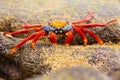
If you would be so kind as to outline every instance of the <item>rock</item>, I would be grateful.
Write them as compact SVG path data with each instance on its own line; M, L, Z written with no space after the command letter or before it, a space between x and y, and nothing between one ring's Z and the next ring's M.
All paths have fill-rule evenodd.
M73 42L71 43L75 45L75 46L53 45L53 46L47 41L43 43L42 40L37 42L36 46L36 50L32 50L31 45L29 42L21 47L21 48L17 50L13 56L10 56L9 53L11 49L14 45L18 43L21 39L20 39L13 37L7 38L7 37L0 34L0 72L4 75L0 75L8 79L23 79L32 75L39 74L44 74L50 71L54 71L60 69L64 67L79 66L81 65L87 67L92 67L104 73L104 72L108 73L117 66L119 69L119 56L120 50L119 46L120 38L120 4L119 0L110 0L109 2L104 0L99 1L99 0L94 1L84 0L70 0L68 1L64 0L60 0L56 2L55 0L47 0L49 1L39 0L35 1L31 0L28 1L24 0L13 0L7 1L9 0L4 0L0 2L0 31L14 31L22 29L21 26L22 23L40 23L45 24L49 21L55 21L59 20L61 21L65 20L66 21L72 21L84 18L88 15L89 11L94 13L94 17L93 18L89 23L97 23L95 22L103 23L113 18L117 18L117 22L116 22L105 27L101 27L91 28L92 31L96 34L101 37L104 42L110 43L110 45L105 43L105 45L101 46L95 44L96 42L93 38L88 35L86 35L88 39L88 44L93 44L95 45L89 45L85 47L81 46L82 45L76 46L77 44L82 44L83 46L83 41L82 41L80 36L76 34L75 34ZM58 42L59 44L63 44L66 36L58 36ZM31 34L19 35L16 37L23 38ZM117 44L112 44L115 43Z
M65 68L58 70L55 72L51 74L45 75L44 74L41 78L41 76L36 76L38 77L26 79L27 80L39 80L37 79L42 80L113 80L111 79L106 75L101 73L100 72L90 68L86 68L86 67L81 66L79 67L75 67Z
M120 67L116 68L114 68L107 74L114 80L120 80Z
M17 53L13 55L9 55L10 49L19 41L20 41L19 39L11 37L12 38L8 38L4 36L1 33L0 36L0 59L1 57L0 62L0 74L1 72L0 76L1 76L7 79L12 80L17 80L21 79L20 80L25 78L34 74L43 74L50 70L50 66L49 68L47 64L45 64L44 66L43 61L42 57L43 58L41 54L37 54L42 52L36 52L32 53L26 49L28 49L29 48L22 49L22 48L16 52Z
M114 45L108 45L106 44L102 46L96 45L89 45L85 47L81 46L71 46L57 45L53 45L39 41L38 42L36 45L36 50L34 50L31 48L31 44L29 42L18 49L14 54L15 55L9 55L9 53L12 47L20 41L20 39L13 37L11 37L9 38L1 34L0 35L0 51L1 49L0 58L0 72L4 74L1 76L11 80L16 79L22 79L35 75L40 75L45 74L48 72L53 72L62 68L67 67L79 66L81 65L88 68L92 68L97 69L102 72L108 72L108 74L110 70L117 66L119 66L119 55L120 49L119 44L116 48L117 45L113 44Z
M111 48L107 47L108 48L102 47L101 47L97 49L95 53L91 54L91 58L92 57L89 61L89 63L97 67L97 69L98 69L102 72L108 73L109 72L113 69L118 68L120 68L120 54L119 56L120 50L115 50Z

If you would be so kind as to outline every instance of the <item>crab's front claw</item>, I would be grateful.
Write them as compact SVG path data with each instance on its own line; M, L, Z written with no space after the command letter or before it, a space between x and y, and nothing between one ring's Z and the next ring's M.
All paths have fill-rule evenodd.
M22 26L21 24L22 28L29 28L40 27L43 25L41 24L22 24Z

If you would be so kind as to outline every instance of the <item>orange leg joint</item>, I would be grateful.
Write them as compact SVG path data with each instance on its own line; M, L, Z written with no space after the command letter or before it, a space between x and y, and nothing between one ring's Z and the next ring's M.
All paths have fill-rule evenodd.
M35 33L31 35L26 38L19 43L13 47L10 53L10 55L14 55L12 54L21 46L29 40L33 39L36 35L36 33Z
M98 42L101 46L103 43L102 39L93 32L93 31L85 29L82 29L84 33L88 33L89 34L97 41L98 41Z
M86 36L85 35L81 29L77 27L73 27L74 32L78 33L81 37L84 43L84 47L86 45L88 41L87 40Z
M38 32L38 33L34 38L32 42L32 48L35 49L35 46L34 46L38 39L45 34L45 30L42 30Z

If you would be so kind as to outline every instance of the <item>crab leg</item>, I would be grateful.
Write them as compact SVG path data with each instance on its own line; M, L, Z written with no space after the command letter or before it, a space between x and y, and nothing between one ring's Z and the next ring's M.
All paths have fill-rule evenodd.
M103 43L102 39L93 32L91 30L83 29L82 30L82 31L89 34L93 37L94 37L95 40L98 41L99 44L103 44Z
M55 44L57 42L56 35L54 32L50 32L50 39L51 43Z
M13 47L10 53L12 56L14 52L21 46L29 40L33 39L37 34L38 33L35 33L31 35L26 38L19 43Z
M105 23L97 23L85 24L75 24L75 26L79 27L88 28L100 26L100 27L104 27L111 23L116 21L116 19L113 19Z
M8 34L12 35L19 34L27 33L32 30L38 31L43 28L35 27L37 28L33 28L22 30L15 31L13 32L4 32L4 34Z
M65 40L65 44L69 44L68 45L72 42L73 38L73 34L72 31L70 31L66 33L67 37Z
M81 37L84 43L84 47L87 43L87 39L85 35L81 29L77 27L74 26L73 28L74 32L78 33Z
M17 30L19 31L9 32L4 32L4 34L8 34L13 35L18 34L27 33L31 30Z
M22 24L22 28L29 28L40 27L43 25L41 24Z
M36 36L34 38L32 42L32 48L35 49L35 46L34 46L37 41L41 36L45 34L45 30L40 30Z
M73 21L72 24L76 24L84 22L86 22L92 19L93 15L93 13L91 11L86 18L81 20Z

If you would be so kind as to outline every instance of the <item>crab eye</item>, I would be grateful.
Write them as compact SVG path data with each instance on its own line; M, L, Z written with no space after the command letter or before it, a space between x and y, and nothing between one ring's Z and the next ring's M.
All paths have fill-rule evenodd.
M58 32L62 33L64 31L61 30Z
M55 31L56 35L58 32L56 29Z

